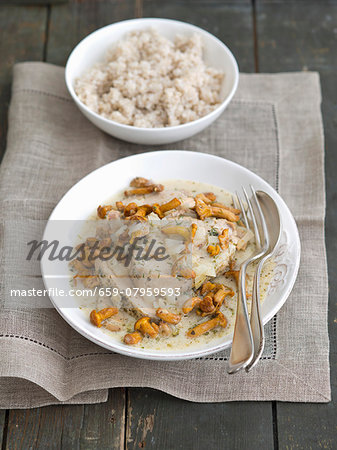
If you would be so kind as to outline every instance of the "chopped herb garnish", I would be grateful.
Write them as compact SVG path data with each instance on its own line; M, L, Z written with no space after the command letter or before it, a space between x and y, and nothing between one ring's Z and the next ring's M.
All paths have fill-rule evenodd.
M209 231L209 235L212 236L218 236L219 234L217 230L216 229L212 227Z

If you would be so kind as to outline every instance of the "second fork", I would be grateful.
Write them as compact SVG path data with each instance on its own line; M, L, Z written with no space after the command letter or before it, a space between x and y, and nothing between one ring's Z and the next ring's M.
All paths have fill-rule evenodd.
M257 220L250 200L245 189L242 188L250 216L253 224L256 246L256 252L241 264L238 286L237 310L231 352L227 372L232 374L248 366L252 360L254 355L254 342L248 313L246 293L246 272L248 265L262 257L266 253L267 249L265 245L261 249L261 238ZM247 229L251 229L249 223L240 195L236 192L236 196L242 212L242 219ZM253 201L258 202L255 191L251 185ZM254 208L260 216L261 211L257 202ZM263 217L259 216L259 224L263 223Z

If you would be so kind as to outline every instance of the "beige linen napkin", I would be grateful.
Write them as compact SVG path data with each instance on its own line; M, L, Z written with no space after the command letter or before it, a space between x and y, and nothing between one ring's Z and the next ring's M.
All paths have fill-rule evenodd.
M301 267L293 292L277 316L267 325L267 344L262 361L252 372L228 376L225 369L228 352L185 362L160 362L139 360L115 354L93 344L74 331L53 309L8 308L10 289L17 288L42 287L41 278L28 273L14 237L23 235L37 221L44 222L64 193L76 182L95 168L121 157L155 149L122 142L102 133L81 115L66 91L63 68L41 63L24 63L15 66L9 121L8 143L0 174L0 303L8 306L0 310L0 408L29 407L61 403L85 403L105 401L108 387L127 386L144 386L159 389L181 398L201 402L215 402L239 400L270 400L316 402L330 401L329 360L329 345L327 329L327 277L324 241L324 217L325 205L323 159L323 135L320 108L321 101L319 79L317 73L265 74L241 74L238 92L229 107L213 125L196 137L162 148L202 151L228 158L259 174L278 190L292 211L299 227L302 247ZM26 226L16 230L13 219L19 217L26 221Z

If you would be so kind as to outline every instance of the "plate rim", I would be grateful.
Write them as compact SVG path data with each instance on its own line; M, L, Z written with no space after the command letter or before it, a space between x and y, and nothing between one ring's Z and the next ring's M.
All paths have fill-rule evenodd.
M117 159L95 169L76 182L61 198L50 214L43 233L43 239L45 239L49 224L56 214L64 199L79 187L78 186L94 174L102 170L126 160L133 159L151 158L151 156L166 155L176 154L188 155L192 157L210 158L229 165L235 166L246 173L251 174L264 184L268 185L287 212L288 218L292 223L295 233L293 237L296 248L296 260L293 269L293 274L285 292L282 298L277 304L263 319L264 325L272 319L282 307L287 300L295 284L298 274L301 257L301 246L298 228L295 220L288 206L279 193L265 180L254 172L239 164L226 158L208 153L185 150L155 150L153 151L140 153ZM197 350L179 354L161 354L147 353L136 348L121 347L115 348L113 339L109 345L98 336L88 332L80 326L63 312L64 308L60 307L51 294L49 297L52 304L55 309L68 324L80 334L92 342L110 351L126 356L141 359L160 361L175 361L193 359L210 355L224 350L231 347L231 342L216 345L215 347ZM40 263L42 278L46 289L48 289L48 284L44 269L44 258ZM65 308L69 311L79 309L77 308Z

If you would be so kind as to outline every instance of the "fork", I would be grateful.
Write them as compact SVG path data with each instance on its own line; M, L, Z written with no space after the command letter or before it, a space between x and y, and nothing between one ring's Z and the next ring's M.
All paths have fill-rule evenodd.
M231 352L227 372L232 374L248 366L252 360L254 355L254 341L247 308L246 287L246 273L248 265L264 256L268 249L267 229L263 214L258 201L254 188L250 186L252 194L252 198L255 208L253 208L252 204L244 187L242 189L253 226L253 230L256 244L256 252L241 264L240 269L238 285L238 291L237 310ZM238 192L236 192L237 202L233 200L233 204L238 202L241 210L242 220L246 228L250 231L250 226L242 200ZM258 220L254 211L258 213ZM262 238L265 240L262 246Z

